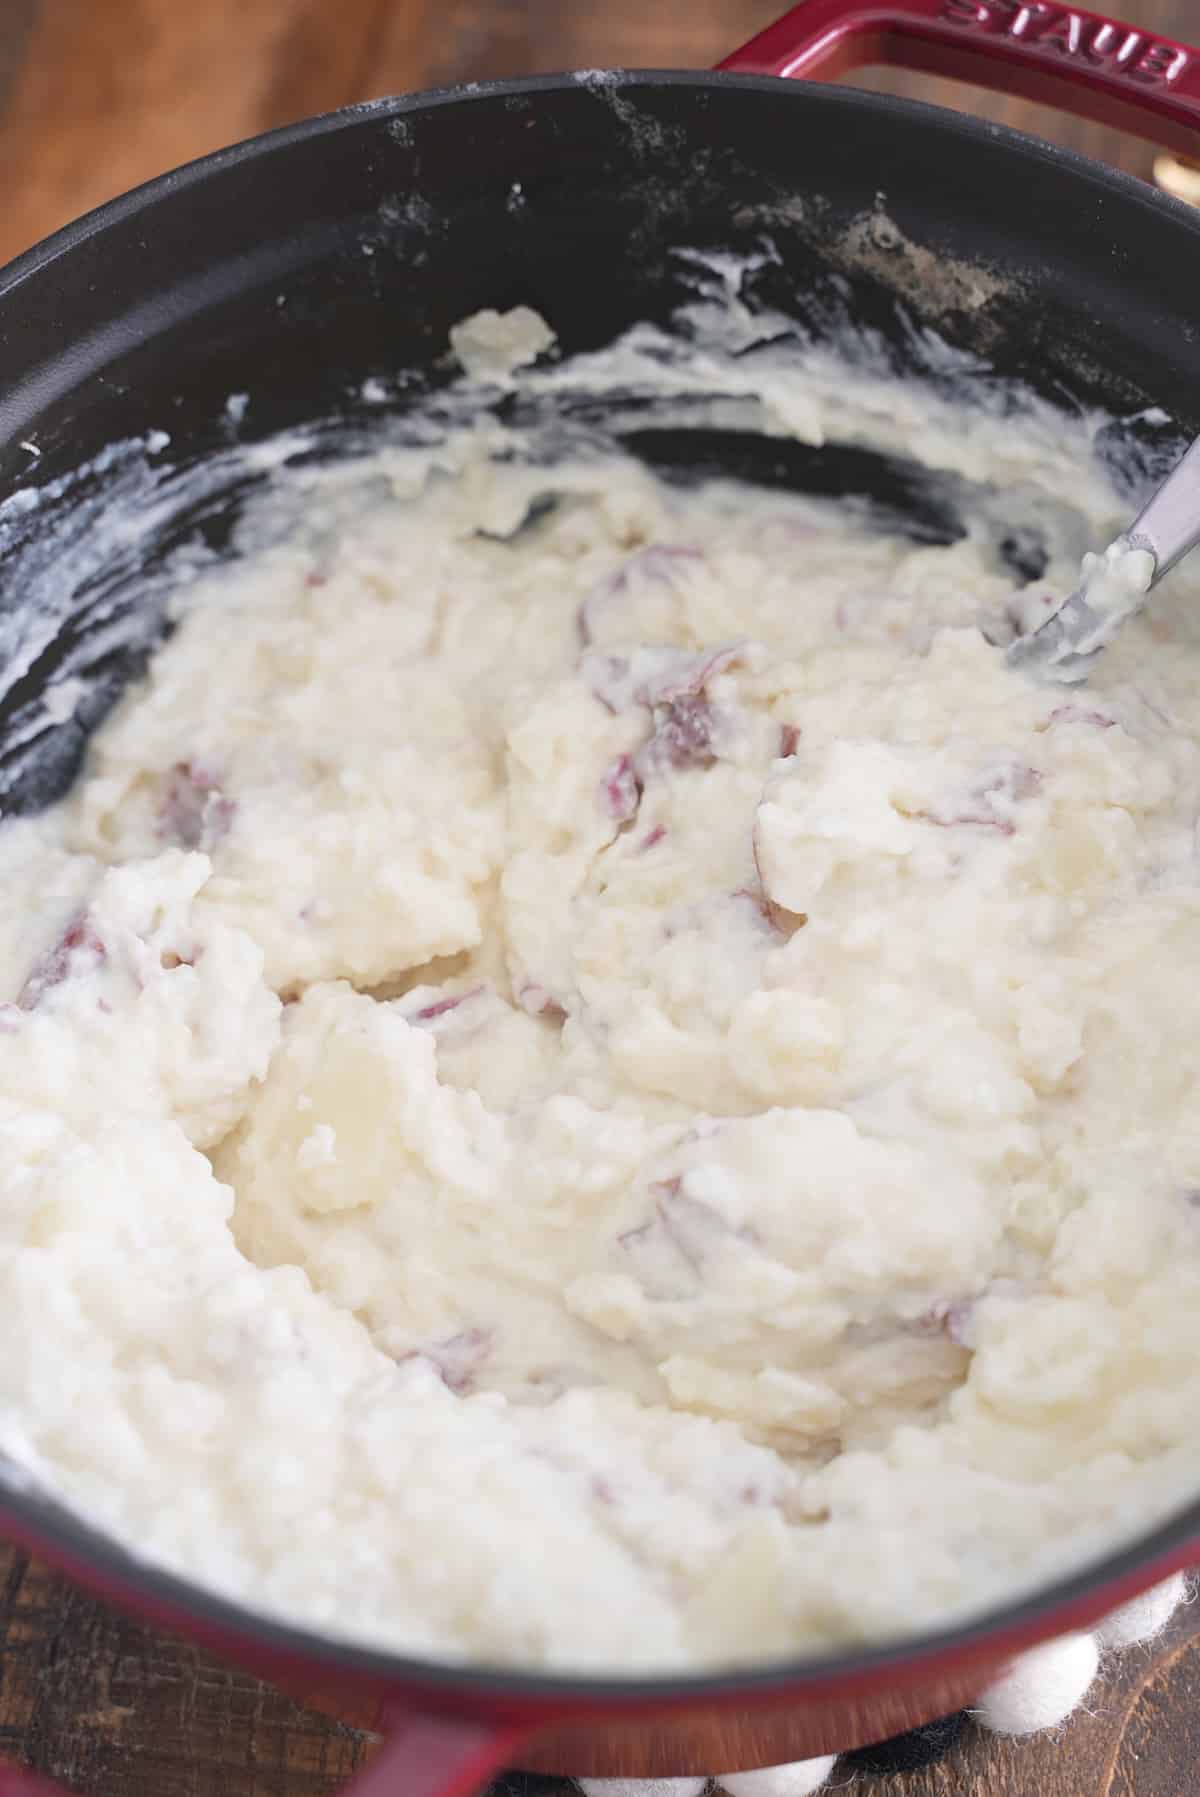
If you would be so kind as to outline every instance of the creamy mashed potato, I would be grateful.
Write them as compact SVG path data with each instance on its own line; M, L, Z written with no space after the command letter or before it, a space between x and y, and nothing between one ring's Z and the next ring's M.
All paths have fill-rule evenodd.
M850 506L722 483L673 486L615 455L533 470L478 431L441 456L409 451L307 480L305 524L187 587L174 634L99 734L69 799L0 833L5 903L0 938L0 1444L14 1462L145 1555L276 1614L420 1654L607 1672L714 1665L896 1636L975 1611L1148 1524L1200 1485L1200 1039L1191 973L1200 963L1200 597L1184 576L1124 632L1084 691L1044 687L1007 668L997 642L1046 590L1017 587L984 522L951 545L917 545ZM863 393L862 416L978 474L1073 487L1101 540L1115 510L1077 424L980 418L915 394L885 409L867 379L796 363L788 428ZM551 340L510 320L464 333L459 353L499 381ZM1052 541L1047 582L1072 583L1070 546Z

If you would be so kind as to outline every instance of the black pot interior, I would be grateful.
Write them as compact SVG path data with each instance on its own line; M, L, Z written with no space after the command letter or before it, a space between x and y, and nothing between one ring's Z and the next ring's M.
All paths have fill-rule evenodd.
M528 80L480 90L377 103L286 130L179 172L71 227L0 275L0 498L65 477L116 440L167 431L170 460L186 465L230 446L229 393L249 394L242 440L321 418L330 424L326 442L363 442L362 383L382 378L392 419L448 380L448 327L479 307L535 306L553 323L565 352L601 346L641 319L664 323L688 293L680 246L753 254L769 235L778 257L756 275L761 298L821 338L851 314L878 332L898 373L917 362L923 326L1057 403L1129 413L1160 406L1172 417L1124 427L1117 457L1134 487L1200 425L1200 217L1099 166L959 116L864 94L747 77L672 73ZM145 659L148 642L114 639L111 618L154 604L154 564L198 532L219 550L240 493L217 479L201 502L155 526L152 553L77 577L74 553L105 504L105 476L93 473L35 515L0 503L0 765L6 810L37 809L66 788L90 730ZM632 448L674 471L711 466L813 491L861 491L928 539L956 533L953 513L897 460L760 444L730 434L658 432L652 423L629 439ZM879 194L902 236L946 262L984 266L1000 290L981 307L964 281L942 279L885 233L848 259L846 228L875 211ZM50 675L69 666L91 675L93 693L75 721L25 732ZM66 628L39 635L28 594L47 579L71 589ZM1160 1554L1198 1527L1195 1514L1157 1533ZM50 1532L77 1531L47 1506Z

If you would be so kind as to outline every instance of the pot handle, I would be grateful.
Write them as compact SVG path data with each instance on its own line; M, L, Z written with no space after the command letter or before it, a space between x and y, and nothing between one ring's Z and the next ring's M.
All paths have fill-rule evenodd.
M49 1782L40 1776L0 1762L0 1797L72 1797L63 1787Z
M378 1726L386 1739L377 1754L342 1790L339 1797L476 1797L494 1774L508 1764L520 1742L529 1740L530 1730L394 1711L385 1711ZM46 1793L31 1793L29 1797L47 1797ZM0 1797L8 1796L0 1787Z
M380 1723L386 1738L379 1752L343 1789L340 1797L476 1797L494 1773L507 1764L520 1741L528 1739L529 1729L518 1730L454 1720L392 1713ZM65 1788L34 1774L0 1762L0 1797L71 1797Z
M875 62L973 82L1047 103L1162 144L1180 154L1200 158L1200 49L1056 0L804 0L718 65L721 70L792 77L834 78L853 67Z

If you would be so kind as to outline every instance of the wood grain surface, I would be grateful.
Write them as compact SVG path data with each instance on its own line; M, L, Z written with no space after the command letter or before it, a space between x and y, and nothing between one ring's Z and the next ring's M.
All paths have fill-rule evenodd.
M604 6L525 0L0 0L0 167L4 169L0 262L93 205L173 165L260 130L355 100L431 85L567 67L709 65L769 21L779 8L769 0L614 0ZM259 1683L102 1608L36 1563L0 1547L0 1756L48 1773L87 1797L321 1797L337 1788L371 1751L371 1739L298 1707ZM1200 1782L1200 1605L1186 1609L1154 1649L1134 1649L1108 1668L1082 1713L1054 1737L1007 1745L972 1731L943 1765L899 1779L861 1780L869 1797L1186 1797ZM868 71L861 84L979 111L1149 176L1154 153L1146 146L1011 98L913 76ZM1125 0L1129 22L1200 40L1200 0Z

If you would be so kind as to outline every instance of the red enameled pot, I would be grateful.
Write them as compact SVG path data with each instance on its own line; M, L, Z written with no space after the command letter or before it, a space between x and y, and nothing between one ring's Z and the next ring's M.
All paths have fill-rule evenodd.
M670 252L681 245L750 248L768 229L780 256L772 304L791 308L815 334L829 328L831 286L905 356L902 307L930 315L942 335L1061 402L1166 409L1188 434L1200 430L1200 218L1149 188L1081 158L959 114L792 78L835 76L857 62L895 62L1057 103L1200 158L1200 51L1051 0L807 0L709 74L678 71L534 78L370 103L267 135L175 172L77 222L0 273L0 496L68 474L109 442L166 424L175 457L197 459L226 442L223 396L245 388L260 432L319 417L351 441L359 424L347 395L398 366L433 372L451 323L480 307L532 303L553 321L567 351L601 344L640 317L666 318L683 293ZM277 1625L137 1561L41 1497L17 1489L0 1498L2 1531L115 1603L386 1737L379 1754L349 1787L356 1797L469 1797L504 1764L592 1775L654 1776L750 1768L862 1745L964 1706L1016 1651L1100 1616L1174 1570L1200 1561L1200 1502L1109 1558L967 1626L877 1649L772 1665L726 1677L578 1679L419 1663ZM88 730L139 664L89 627L146 602L152 568L122 566L73 596L69 626L32 656L21 654L30 568L44 567L47 514L61 546L73 528L65 506L0 523L0 617L19 647L0 679L0 797L6 810L38 808L70 783ZM879 190L905 238L960 266L981 262L1014 278L984 309L920 290L881 252L867 268L838 262L846 223L871 212ZM52 673L68 666L90 673L95 702L32 739L19 726ZM52 1797L44 1780L0 1770L0 1797ZM218 536L235 492L179 524Z

